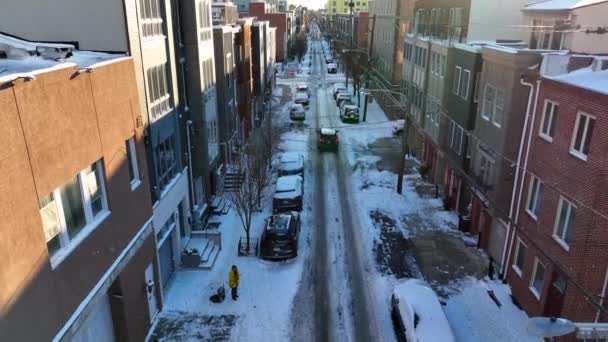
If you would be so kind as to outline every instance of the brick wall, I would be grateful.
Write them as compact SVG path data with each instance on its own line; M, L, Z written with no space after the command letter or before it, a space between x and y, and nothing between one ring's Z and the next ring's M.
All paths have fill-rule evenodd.
M573 281L581 285L598 300L601 292L608 263L608 220L600 215L606 216L608 212L608 155L605 150L608 145L608 96L543 78L541 85L532 134L528 166L519 215L522 230L519 234L528 246L522 278L511 271L508 278L515 296L530 315L541 315L547 300L551 272L557 268ZM566 249L552 238L560 196L564 196L577 206L573 241ZM585 162L569 153L577 115L580 110L596 117L588 158ZM563 317L579 321L593 321L598 309L587 302L581 292L569 281L567 287L562 313ZM530 172L539 177L544 183L540 213L536 220L525 211L530 183ZM546 99L557 102L559 106L552 143L538 135ZM539 301L528 290L535 256L539 258L547 268L543 291ZM511 261L512 265L515 251L514 246Z

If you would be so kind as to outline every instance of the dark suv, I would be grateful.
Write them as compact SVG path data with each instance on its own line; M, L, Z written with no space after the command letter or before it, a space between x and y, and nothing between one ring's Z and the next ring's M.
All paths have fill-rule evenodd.
M298 240L300 229L300 218L298 212L288 212L274 215L266 219L266 226L262 233L260 240L260 257L264 259L273 260L282 260L297 257L298 251Z

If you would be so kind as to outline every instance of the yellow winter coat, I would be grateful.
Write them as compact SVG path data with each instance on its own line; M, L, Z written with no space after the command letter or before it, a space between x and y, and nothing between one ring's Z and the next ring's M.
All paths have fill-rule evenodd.
M229 286L230 288L234 288L238 287L240 278L240 274L237 270L236 274L231 270L229 273Z

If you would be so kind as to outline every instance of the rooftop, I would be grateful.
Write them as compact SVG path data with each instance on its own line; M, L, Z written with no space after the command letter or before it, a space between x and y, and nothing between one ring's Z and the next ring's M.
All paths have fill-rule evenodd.
M577 55L549 54L544 56L540 71L543 77L592 91L608 95L608 56Z
M65 68L65 67L76 66L82 69L90 69L126 58L125 54L116 54L88 51L82 51L76 50L74 45L50 43L32 42L6 35L0 34L0 82L11 81L18 78L35 78L35 75L53 70Z
M578 8L597 4L601 3L608 2L608 0L542 0L538 1L533 1L524 6L522 10L537 11L555 11L572 10Z

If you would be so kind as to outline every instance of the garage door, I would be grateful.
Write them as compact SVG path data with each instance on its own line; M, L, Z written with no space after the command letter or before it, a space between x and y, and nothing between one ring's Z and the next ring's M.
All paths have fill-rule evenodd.
M70 340L77 342L111 342L115 341L114 335L114 331L109 300L106 293L95 305L95 306L88 316L82 323Z
M164 240L161 245L158 251L161 276L162 283L164 288L166 287L174 271L173 254L173 247L172 230Z

